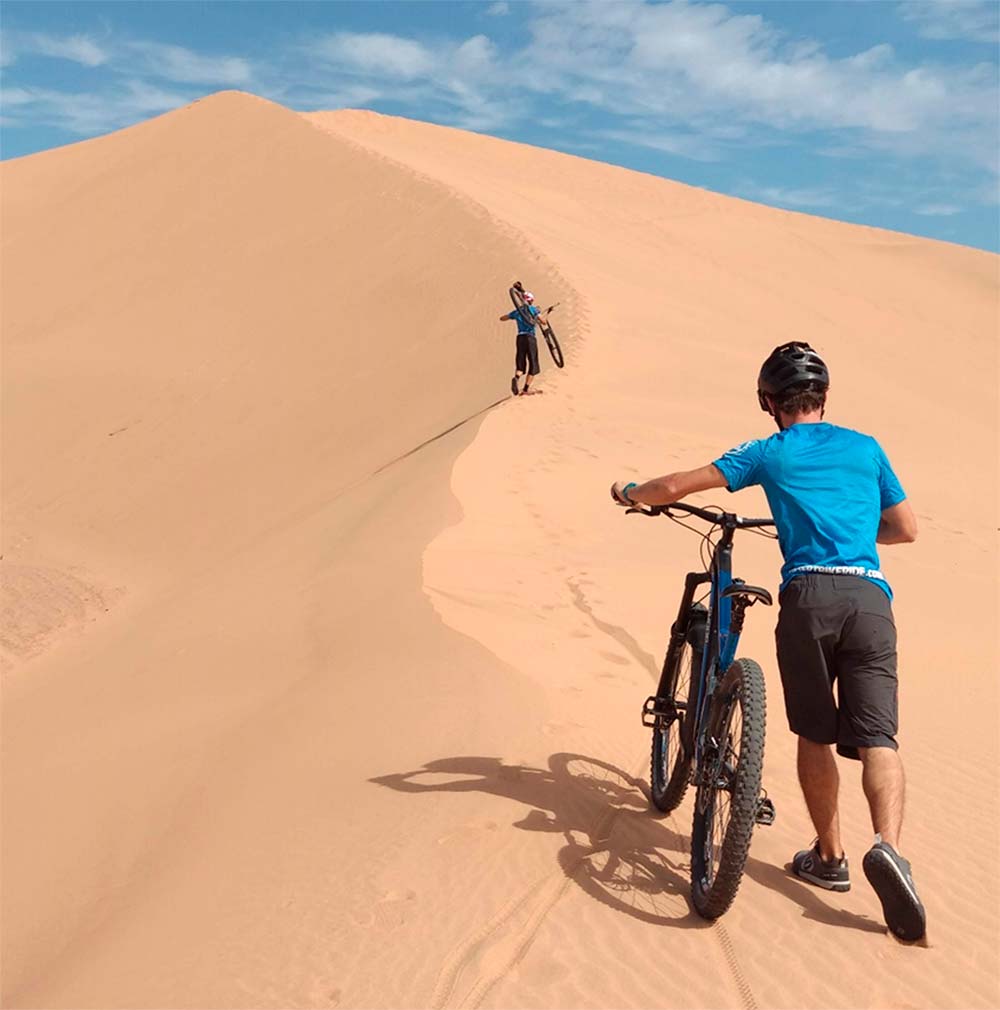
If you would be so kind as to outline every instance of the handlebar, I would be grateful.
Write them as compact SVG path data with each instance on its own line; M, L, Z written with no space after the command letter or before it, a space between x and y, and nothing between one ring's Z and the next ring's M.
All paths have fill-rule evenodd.
M685 502L675 502L657 506L651 506L645 505L640 508L629 509L628 511L652 516L663 515L671 516L671 510L677 510L697 517L714 525L731 526L735 528L775 527L775 521L771 518L745 518L735 514L722 511L712 511L700 508Z

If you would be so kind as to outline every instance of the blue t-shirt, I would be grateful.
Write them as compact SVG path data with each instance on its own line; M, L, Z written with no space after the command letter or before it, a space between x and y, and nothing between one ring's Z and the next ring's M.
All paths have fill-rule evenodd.
M819 572L859 575L880 586L891 597L891 590L882 573L875 543L882 511L905 500L905 494L882 448L873 437L824 422L796 424L767 438L745 442L714 461L732 492L754 485L763 486L775 523L784 560L781 589L796 575Z
M521 310L514 310L504 318L516 320L518 333L521 334L535 335L535 324L527 322L524 318ZM539 316L540 311L535 305L525 305L523 310L530 314L533 319Z

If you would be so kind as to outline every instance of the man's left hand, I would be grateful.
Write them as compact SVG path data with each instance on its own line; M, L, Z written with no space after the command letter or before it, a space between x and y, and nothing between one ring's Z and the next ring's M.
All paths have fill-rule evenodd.
M611 495L616 504L623 507L636 507L637 503L631 500L627 497L628 493L637 486L635 482L618 481L613 484L611 488Z

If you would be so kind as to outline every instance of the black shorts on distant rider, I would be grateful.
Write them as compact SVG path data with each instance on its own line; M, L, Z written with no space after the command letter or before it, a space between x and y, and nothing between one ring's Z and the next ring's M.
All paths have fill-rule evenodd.
M516 346L516 370L520 373L527 373L532 376L538 375L540 371L537 340L536 335L518 332Z

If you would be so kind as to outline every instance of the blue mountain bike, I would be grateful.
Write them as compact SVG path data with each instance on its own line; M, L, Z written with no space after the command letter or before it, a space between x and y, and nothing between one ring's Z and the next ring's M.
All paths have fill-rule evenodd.
M652 728L651 803L666 814L678 807L691 783L696 789L691 845L692 902L697 912L708 920L722 916L738 892L755 824L773 824L775 808L761 788L766 721L765 683L761 667L751 659L735 658L746 610L757 602L772 605L771 593L732 576L733 537L737 529L758 532L775 525L773 519L752 519L682 503L629 509L647 515L664 515L692 530L679 516L695 516L711 525L701 541L705 571L687 574L678 614L674 622L656 693L643 706L643 725ZM707 606L695 599L699 588L707 583Z

